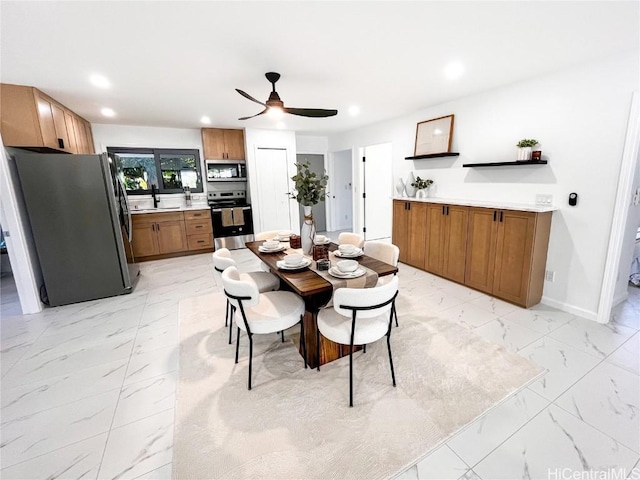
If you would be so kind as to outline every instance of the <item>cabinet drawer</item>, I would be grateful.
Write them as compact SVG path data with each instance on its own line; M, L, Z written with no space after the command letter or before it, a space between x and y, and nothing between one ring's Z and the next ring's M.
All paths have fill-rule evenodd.
M186 222L186 229L187 235L201 234L205 234L212 233L212 225L210 219L203 220L190 220Z
M185 211L184 216L185 220L199 220L206 219L210 220L211 216L210 212L210 209L209 209L204 210Z
M157 223L177 221L181 221L185 218L182 212L172 212L170 213L159 213L137 214L132 215L132 224L142 224Z
M187 237L188 241L188 246L189 250L193 250L206 249L213 248L213 234L197 234L195 235L190 235Z

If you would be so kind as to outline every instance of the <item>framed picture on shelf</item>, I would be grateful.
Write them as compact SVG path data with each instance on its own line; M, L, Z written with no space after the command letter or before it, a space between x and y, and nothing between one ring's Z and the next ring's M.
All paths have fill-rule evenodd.
M452 138L454 119L454 114L417 123L415 146L414 153L415 156L429 154L447 153L450 152Z

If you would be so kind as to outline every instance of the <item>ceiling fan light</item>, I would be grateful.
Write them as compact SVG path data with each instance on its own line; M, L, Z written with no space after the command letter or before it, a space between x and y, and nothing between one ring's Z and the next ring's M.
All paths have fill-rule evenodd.
M207 116L202 116L200 120L201 123L204 124L211 124L211 121L209 117Z
M272 118L277 120L282 118L284 113L282 109L279 107L269 107L267 114Z

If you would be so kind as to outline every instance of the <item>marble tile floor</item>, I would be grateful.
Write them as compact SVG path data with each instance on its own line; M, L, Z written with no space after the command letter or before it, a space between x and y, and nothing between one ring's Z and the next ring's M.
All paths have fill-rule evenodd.
M141 278L133 294L50 309L35 315L2 315L0 322L1 403L0 414L0 479L42 478L169 479L171 475L174 412L178 354L178 304L181 299L220 290L209 254L141 263ZM548 369L545 375L483 415L398 476L402 479L465 479L564 478L554 469L589 470L617 469L615 478L632 478L632 468L640 468L640 289L631 287L629 300L614 310L611 323L603 326L539 304L528 311L402 264L400 268L401 291L397 302L401 329L402 312L423 312L426 318L437 316L468 326L489 342L496 342ZM231 252L242 270L259 269L259 260L245 249Z

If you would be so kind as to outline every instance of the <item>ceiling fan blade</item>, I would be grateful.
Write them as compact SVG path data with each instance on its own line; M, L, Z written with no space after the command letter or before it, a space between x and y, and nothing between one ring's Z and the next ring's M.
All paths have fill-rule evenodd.
M265 108L265 109L257 114L250 116L246 117L242 117L237 120L246 120L263 114L267 112L268 110L268 108Z
M245 92L239 89L236 89L237 92L246 98L252 101L261 105L266 106L266 104L256 99Z
M317 117L315 118L324 117L329 117L337 115L338 111L336 110L319 109L301 108L288 108L283 108L283 111L290 114L307 117Z

